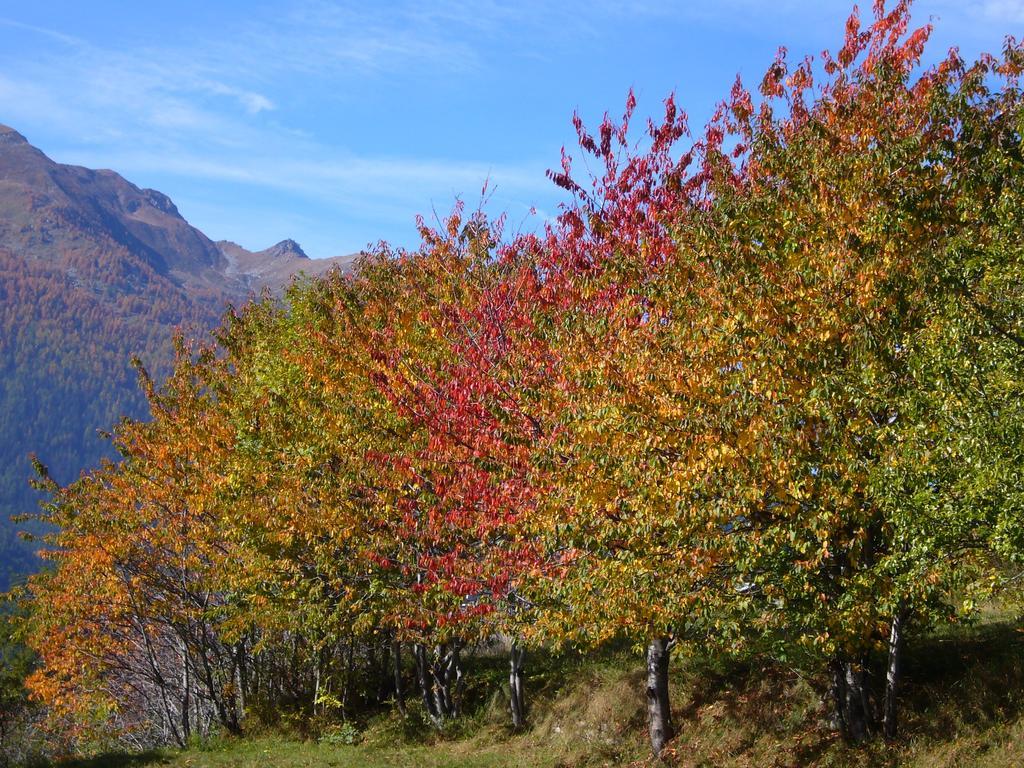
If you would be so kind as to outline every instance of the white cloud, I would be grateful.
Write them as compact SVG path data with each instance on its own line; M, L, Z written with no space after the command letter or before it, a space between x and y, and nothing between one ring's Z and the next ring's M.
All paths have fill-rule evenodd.
M274 110L275 106L269 99L261 94L255 93L243 93L238 95L239 100L250 114L256 114L262 111Z
M981 9L984 16L989 19L997 22L1014 23L1020 23L1024 24L1024 0L986 0L981 5Z
M105 166L123 170L127 174L167 173L180 176L272 189L321 201L334 201L364 212L386 206L399 209L409 216L411 211L422 211L433 197L448 206L456 194L480 191L485 180L503 197L530 197L532 193L550 186L542 167L526 168L485 165L481 163L356 156L334 151L322 151L313 156L306 153L280 154L257 154L218 158L192 153L178 153L166 156L146 152L115 151L92 155ZM67 159L81 161L76 156Z
M232 87L220 82L212 81L205 83L199 82L198 87L203 88L214 94L232 97L241 105L248 114L254 115L264 111L274 110L277 106L267 97L260 93Z

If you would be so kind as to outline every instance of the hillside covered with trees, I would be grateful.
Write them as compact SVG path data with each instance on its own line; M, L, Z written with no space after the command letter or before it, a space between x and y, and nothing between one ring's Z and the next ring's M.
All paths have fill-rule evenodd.
M175 329L183 325L201 330L215 325L218 317L217 300L205 302L190 297L154 271L139 273L130 259L118 259L116 248L108 248L51 264L24 260L0 248L0 363L3 367L0 389L0 463L0 512L4 517L0 529L0 587L39 568L31 553L36 547L19 541L9 516L33 512L42 497L29 487L32 471L28 453L35 452L51 463L55 476L70 481L84 468L114 454L96 430L110 428L123 416L142 418L148 413L129 363L134 354L142 357L163 374L173 357L171 341Z
M458 206L410 252L383 249L360 260L353 272L307 280L229 315L210 342L179 337L172 375L162 384L140 371L152 421L124 420L111 437L121 457L64 486L39 465L39 485L53 496L41 519L56 528L46 570L20 591L22 638L38 659L25 685L44 710L52 753L188 744L214 733L235 735L286 719L313 730L393 706L444 730L465 715L470 650L485 645L506 655L509 724L517 732L531 720L528 659L541 652L635 649L650 749L665 758L685 753L673 740L684 727L671 701L673 658L699 654L785 666L824 703L830 725L851 746L899 738L906 644L963 622L1019 581L1024 553L1024 281L1024 99L1024 47L1010 37L1000 55L965 62L953 51L933 68L920 67L930 29L911 29L907 2L850 18L839 50L793 64L782 51L753 90L739 80L710 123L694 137L673 98L637 143L631 94L623 116L590 129L577 119L579 153L597 173L588 179L567 153L552 178L569 196L560 217L540 233L505 238L501 223Z

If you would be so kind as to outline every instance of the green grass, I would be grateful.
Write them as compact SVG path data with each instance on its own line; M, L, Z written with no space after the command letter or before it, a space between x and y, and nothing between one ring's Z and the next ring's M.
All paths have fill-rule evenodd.
M407 768L412 765L427 768L453 768L457 766L471 768L502 768L506 766L534 766L551 765L550 756L539 756L537 761L524 760L524 755L511 751L507 744L498 744L488 749L471 748L456 742L439 747L426 745L401 747L392 749L360 746L338 746L272 737L264 737L245 740L224 741L204 748L180 752L164 751L131 756L111 755L63 764L70 768L155 768L160 765L169 768L313 768Z
M858 750L840 743L829 728L818 684L777 666L679 659L672 670L674 714L679 730L671 763L692 768L711 766L759 768L880 766L884 768L1009 768L1024 765L1024 626L1016 616L991 615L975 626L958 627L910 642L907 652L902 735L893 745L878 741ZM64 764L64 768L206 768L304 768L479 767L566 768L613 765L653 765L647 754L642 695L642 662L637 656L621 651L598 659L536 658L530 672L531 726L524 734L510 732L500 687L504 668L501 660L477 660L468 715L442 735L434 733L415 717L382 716L364 726L359 746L349 746L271 735L216 741L184 752L164 751L135 755L112 755Z

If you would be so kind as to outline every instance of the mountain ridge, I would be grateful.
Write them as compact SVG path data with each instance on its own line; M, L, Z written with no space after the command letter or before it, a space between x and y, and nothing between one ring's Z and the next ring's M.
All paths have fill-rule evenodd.
M160 191L136 186L114 171L57 163L27 141L25 137L10 126L0 125L0 247L28 258L52 258L62 250L75 249L98 236L107 236L180 286L189 290L212 288L238 298L254 289L280 289L300 266L305 272L316 275L336 266L345 269L356 255L311 260L294 240L286 239L262 251L250 251L228 241L217 243L187 222L171 199ZM278 264L272 271L265 267L271 258ZM233 261L224 251L224 244L229 244Z

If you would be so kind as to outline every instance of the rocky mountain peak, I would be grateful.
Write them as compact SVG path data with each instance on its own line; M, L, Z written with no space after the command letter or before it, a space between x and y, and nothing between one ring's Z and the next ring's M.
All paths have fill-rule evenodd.
M142 194L147 203L153 207L163 212L176 217L180 217L180 213L170 198L166 195L156 190L146 188L142 190Z
M12 128L6 125L0 124L0 146L28 145L27 139L21 134Z
M282 258L298 258L307 259L309 258L298 243L291 239L285 239L265 250L264 253L269 257L277 259Z

